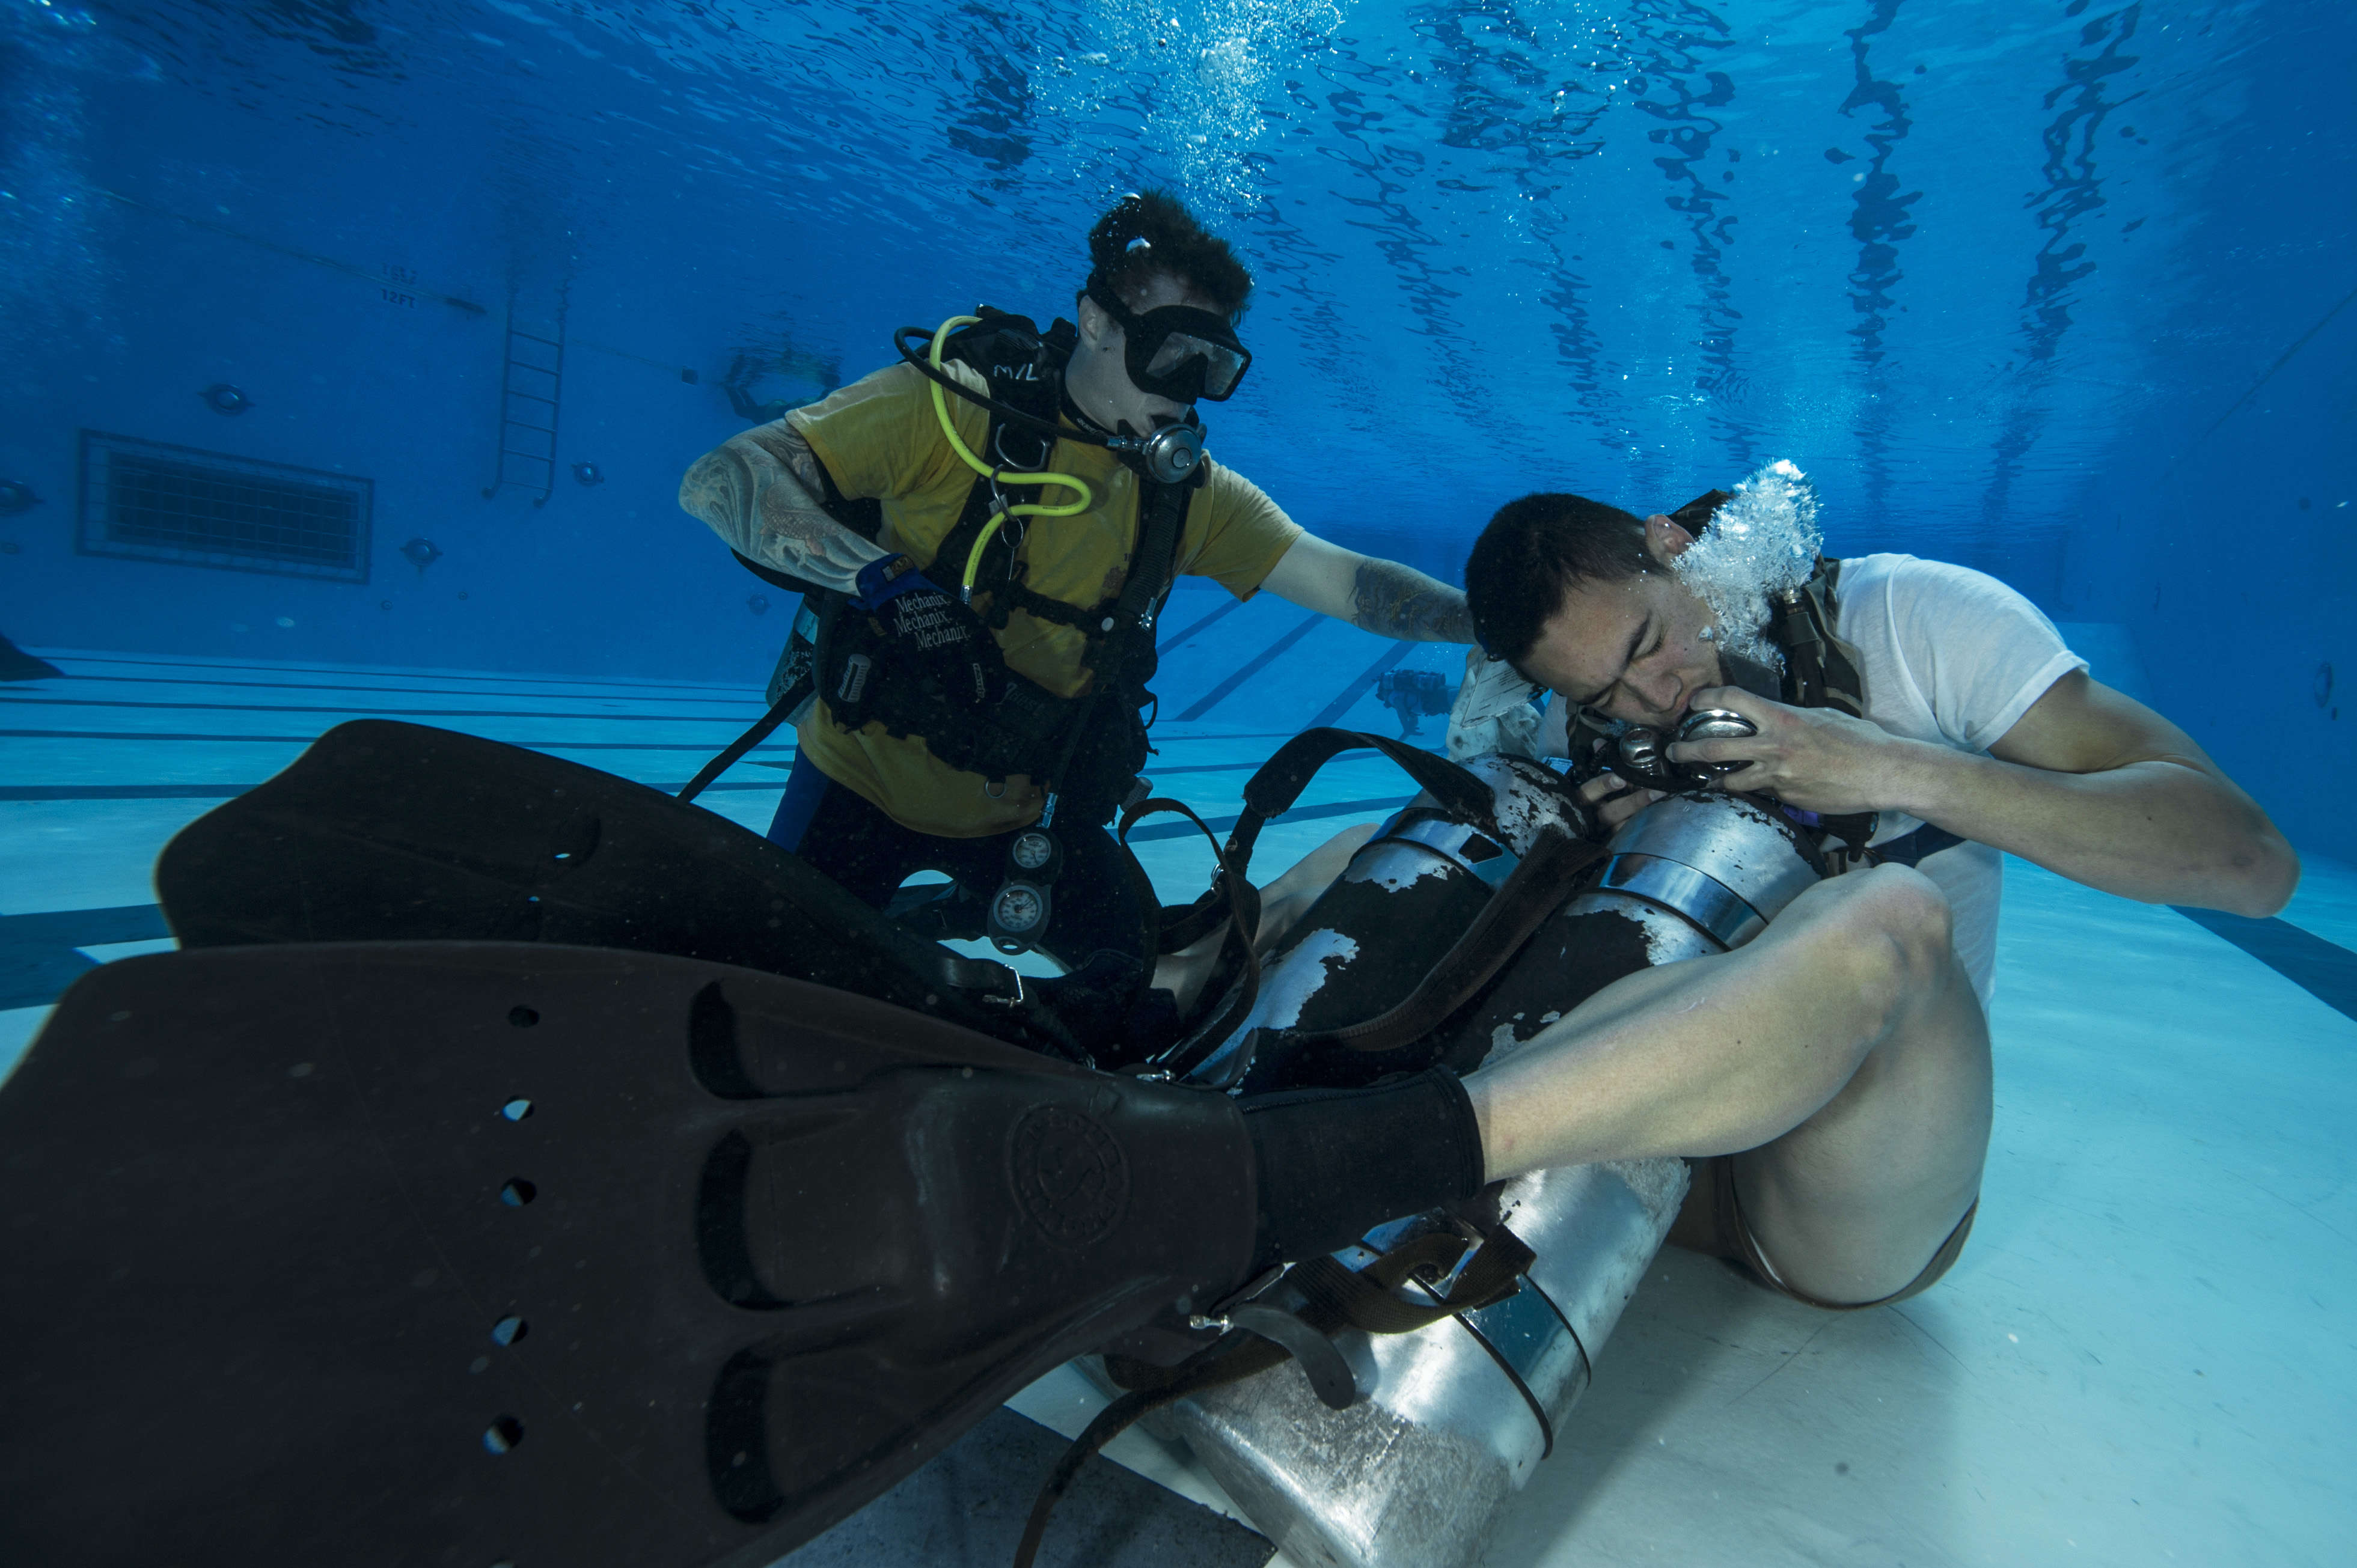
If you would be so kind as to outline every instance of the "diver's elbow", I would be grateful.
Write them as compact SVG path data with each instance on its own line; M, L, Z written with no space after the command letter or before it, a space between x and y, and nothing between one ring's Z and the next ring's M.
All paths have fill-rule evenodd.
M737 465L729 446L725 444L698 458L684 473L677 493L680 509L715 529L722 529L732 511L737 487L734 482Z

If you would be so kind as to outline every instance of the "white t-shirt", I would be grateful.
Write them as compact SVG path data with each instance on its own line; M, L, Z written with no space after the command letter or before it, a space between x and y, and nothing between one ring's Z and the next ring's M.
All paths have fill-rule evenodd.
M2052 622L2023 596L1990 576L1964 567L1900 554L1878 554L1844 560L1837 582L1835 634L1858 651L1866 717L1892 735L1972 753L1986 753L2059 679L2088 662L2069 650ZM1923 858L1918 867L1946 893L1954 913L1954 946L1986 1006L1992 993L1996 930L2002 881L2002 856L1995 848L1970 842ZM1917 818L1886 810L1871 843L1884 844L1921 826Z
M1844 560L1837 584L1835 634L1857 650L1866 717L1891 734L1966 752L1986 753L2057 680L2088 662L2068 650L2052 622L2014 589L1975 570L1900 554L1878 554ZM1986 1008L1992 995L1996 930L2002 883L2002 855L1990 846L1969 842L1924 857L1917 865L1943 890L1954 913L1954 946ZM1906 813L1884 811L1871 843L1883 845L1924 825ZM1557 703L1537 738L1542 750L1563 746L1567 712Z

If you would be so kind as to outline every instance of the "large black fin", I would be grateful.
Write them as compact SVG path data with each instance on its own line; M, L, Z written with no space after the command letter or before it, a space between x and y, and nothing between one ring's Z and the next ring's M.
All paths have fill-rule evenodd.
M255 947L136 958L93 972L70 990L0 1096L0 1189L12 1279L0 1308L0 1562L590 1568L765 1564L889 1487L1033 1378L1191 1294L1200 1302L1243 1274L1254 1230L1251 1155L1240 1115L1226 1097L1084 1070L842 991L695 961L544 944L359 943Z
M278 776L199 818L169 842L155 874L165 916L184 948L319 941L432 940L557 942L694 957L802 978L946 1016L1016 1042L1071 1054L1070 1038L1001 964L966 959L898 927L796 856L713 812L597 769L473 736L391 721L364 719L332 728Z

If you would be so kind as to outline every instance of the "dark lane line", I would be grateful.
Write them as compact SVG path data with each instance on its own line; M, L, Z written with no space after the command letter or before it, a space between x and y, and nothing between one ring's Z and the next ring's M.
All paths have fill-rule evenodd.
M68 730L0 729L0 738L48 738L112 741L205 742L308 745L318 737L315 734L285 736L224 735L191 732L100 732ZM525 748L540 751L577 750L678 751L709 753L717 748L707 743L533 741ZM789 745L756 747L748 756L779 755L791 756L796 748Z
M2178 913L2223 939L2352 1020L2357 1020L2357 954L2281 918L2256 919L2212 910L2172 906Z
M74 950L78 948L167 938L171 935L158 906L144 905L0 915L0 1010L46 1005L97 962Z
M1327 618L1317 612L1311 612L1305 619L1230 675L1178 716L1179 723L1197 719L1225 699L1245 682L1304 638Z
M1159 767L1150 763L1144 770L1144 775L1149 779L1170 775L1256 770L1266 764L1261 761ZM1335 762L1372 760L1378 755L1370 748L1356 747L1336 754ZM758 765L789 771L792 764L764 762Z
M1169 639L1157 644L1156 650L1157 657L1178 647L1241 607L1245 601L1232 598Z
M583 682L591 689L575 693L529 693L495 689L446 689L404 685L376 685L328 682L243 681L109 675L68 675L62 678L70 681L142 684L176 684L205 687L295 691L377 693L406 696L436 695L509 697L518 700L534 700L542 695L556 700L701 703L708 704L736 704L750 699L675 695L644 696L619 694L613 689ZM54 693L59 689L44 685L40 690Z
M1273 821L1285 822L1351 815L1372 815L1389 812L1409 804L1414 795L1355 800L1295 808ZM1181 819L1174 822L1151 823L1136 828L1128 836L1131 843L1193 836L1197 833L1193 823ZM1204 823L1216 833L1233 828L1241 813L1203 818Z
M0 785L0 803L162 800L223 800L236 798L259 786L253 784L184 784L80 785ZM782 789L783 782L762 781L716 782L706 785L705 791ZM667 794L676 794L683 783L647 784Z
M651 722L683 724L739 724L736 716L492 710L430 710L364 707L352 705L315 706L288 704L179 703L0 696L0 706L58 706L61 707L228 712L255 714L334 714L362 717L493 717L608 722ZM763 708L758 699L747 699L742 706L757 715Z
M1361 695L1383 675L1403 660L1418 645L1406 641L1393 642L1383 655L1344 688L1341 693L1311 720L1309 727L1316 728L1331 725L1355 705Z
M619 691L710 691L713 686L488 673L475 676L458 671L434 671L407 673L353 667L334 668L278 664L207 663L199 661L145 660L59 652L49 659L54 663L61 660L71 664L102 664L180 671L198 670L228 670L258 674L316 674L348 677L373 674L384 679L457 679L507 685L532 686L545 685L588 686ZM80 679L69 672L62 679Z

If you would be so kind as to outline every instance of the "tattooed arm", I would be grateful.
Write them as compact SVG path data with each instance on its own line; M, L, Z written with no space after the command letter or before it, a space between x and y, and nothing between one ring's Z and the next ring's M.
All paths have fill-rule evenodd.
M1263 584L1269 591L1299 606L1349 621L1361 629L1397 639L1470 643L1474 635L1462 592L1400 564L1367 557L1306 533L1287 551Z
M736 436L697 461L686 473L678 496L682 508L706 523L737 552L753 560L828 587L849 591L861 566L892 553L834 521L819 503L825 488L817 459L802 435L785 419Z

